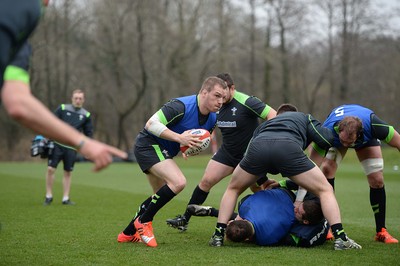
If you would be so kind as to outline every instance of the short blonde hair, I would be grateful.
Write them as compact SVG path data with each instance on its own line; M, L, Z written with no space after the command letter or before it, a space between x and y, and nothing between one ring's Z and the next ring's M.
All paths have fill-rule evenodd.
M76 89L72 91L72 95L77 94L75 93L80 93L85 94L83 90L79 89Z
M216 85L220 85L224 90L228 89L227 85L225 81L217 77L213 76L206 78L202 85L201 89L199 90L201 91L205 90L209 92L213 90Z

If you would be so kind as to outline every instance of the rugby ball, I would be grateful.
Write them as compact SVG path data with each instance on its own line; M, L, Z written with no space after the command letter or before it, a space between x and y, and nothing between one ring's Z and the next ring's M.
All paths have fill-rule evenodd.
M180 148L181 152L188 156L192 156L197 155L206 149L207 149L211 141L210 133L208 130L202 129L193 129L189 132L192 134L196 135L200 135L199 140L203 141L199 147L197 147L181 146Z

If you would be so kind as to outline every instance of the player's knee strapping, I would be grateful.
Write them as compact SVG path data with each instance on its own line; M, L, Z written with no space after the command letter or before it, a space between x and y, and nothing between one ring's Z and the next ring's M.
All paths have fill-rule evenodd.
M363 168L366 175L377 172L382 171L384 166L383 158L370 158L372 159L367 159L362 161L361 164Z

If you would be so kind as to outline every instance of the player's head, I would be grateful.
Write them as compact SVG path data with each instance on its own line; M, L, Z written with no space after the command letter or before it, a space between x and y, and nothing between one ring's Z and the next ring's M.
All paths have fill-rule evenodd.
M308 200L304 200L300 205L295 208L295 216L298 221L304 224L317 224L324 218L320 202L316 197L316 199Z
M285 112L297 112L298 110L296 106L292 104L288 103L283 103L285 104L281 104L278 108L277 111L277 115L281 114Z
M226 238L234 242L241 242L246 241L251 239L254 234L254 230L252 225L249 221L245 220L234 220L227 225L226 232Z
M226 82L226 84L228 88L228 91L225 103L227 103L231 101L233 97L235 89L234 81L233 80L229 73L221 73L216 76Z
M363 136L362 135L363 131L363 127L361 119L357 117L353 116L347 116L342 119L338 124L338 133L341 144L345 147L350 147L354 146L355 143L358 138Z
M215 112L219 111L227 96L227 86L225 82L221 79L217 77L213 76L207 78L203 83L199 93L199 107L201 114L205 115L211 112Z
M212 76L205 79L200 90L200 92L204 91L211 92L212 90L216 90L214 89L219 86L223 88L225 91L227 88L227 84L221 79L215 76Z
M234 86L234 82L232 78L229 73L221 73L217 75L217 77L225 81L228 87Z
M77 89L72 92L72 99L71 97L72 105L76 108L81 108L83 105L85 101L85 96L83 91L79 89Z

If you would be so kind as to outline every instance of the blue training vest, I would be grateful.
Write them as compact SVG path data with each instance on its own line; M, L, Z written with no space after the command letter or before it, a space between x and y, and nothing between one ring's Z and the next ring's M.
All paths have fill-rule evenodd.
M249 221L253 224L255 231L255 240L258 245L271 245L276 244L285 236L289 233L291 226L295 223L296 219L294 213L294 206L292 200L288 194L283 189L273 189L271 190L266 190L260 191L248 197L241 205L239 209L239 213L240 217Z
M183 118L176 124L172 126L166 125L169 129L179 134L180 134L187 130L193 129L197 129L201 128L210 131L215 126L216 120L216 113L210 112L207 120L205 124L201 125L199 123L199 112L197 100L197 95L192 95L178 98L176 99L180 101L185 104L185 112ZM171 141L160 138L157 138L158 142L165 148L166 148L169 153L172 157L176 156L180 150L180 144L176 142Z
M356 146L351 148L356 148L364 143L368 142L373 138L371 134L372 130L371 129L371 115L373 111L369 109L362 106L353 104L343 105L338 107L333 110L323 124L324 127L331 129L335 136L333 144L334 147L342 147L338 134L335 132L334 128L344 117L351 116L356 116L362 120L363 128L363 143L356 143Z

